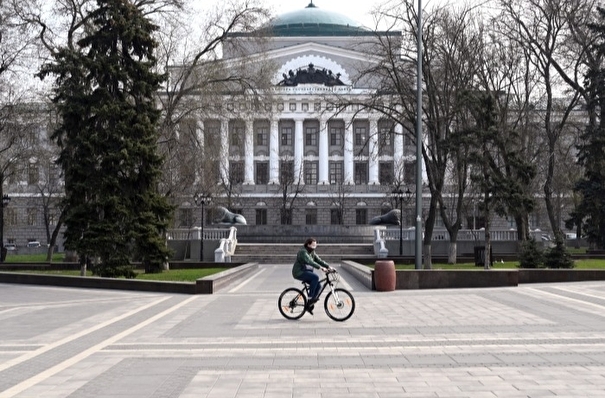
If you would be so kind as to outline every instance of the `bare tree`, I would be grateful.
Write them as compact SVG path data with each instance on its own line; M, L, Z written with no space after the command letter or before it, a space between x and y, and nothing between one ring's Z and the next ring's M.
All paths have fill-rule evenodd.
M444 7L425 12L423 31L423 79L425 88L422 114L426 128L422 151L431 197L427 215L424 224L424 234L423 251L425 268L431 268L431 240L438 209L444 207L442 196L445 186L453 182L448 176L453 154L450 136L455 129L458 115L462 106L458 97L461 91L472 86L477 67L472 54L480 39L474 25L476 17L472 8L451 9ZM417 117L414 66L416 62L416 37L418 16L413 4L405 1L393 0L382 4L376 11L376 18L385 22L391 29L376 36L371 59L374 64L370 67L362 68L356 82L362 84L369 82L378 86L378 90L359 106L375 110L404 127L403 132L412 143L416 143L416 133L411 126L415 126ZM443 211L441 215L451 234L452 244L456 245L456 232L460 227L459 214L453 219ZM457 199L463 201L464 185L458 184L462 188ZM462 209L461 205L455 205L455 209Z
M58 236L63 225L63 214L61 204L61 199L64 193L62 175L60 168L56 163L56 159L58 155L58 148L54 145L46 140L46 137L41 137L37 144L32 150L32 154L36 161L39 173L39 177L33 186L36 192L35 201L35 206L42 206L42 217L46 235L46 242L48 246L46 261L51 262ZM49 106L43 104L40 114L44 115L44 119L39 120L40 124L46 128L42 129L52 131L54 127L56 115Z
M250 57L244 56L247 46L262 48L263 38L249 33L260 28L268 19L268 11L252 0L242 2L232 1L226 2L214 9L206 11L204 16L198 14L198 29L183 23L180 18L164 19L159 39L162 67L169 75L169 81L159 96L163 112L161 148L166 160L166 173L163 179L163 191L168 197L191 189L217 193L216 186L199 186L201 174L220 159L222 194L230 198L236 188L227 173L227 159L222 159L221 146L215 143L221 139L219 130L216 137L210 137L198 120L207 119L224 119L230 115L240 117L256 113L267 99L268 87L273 70L267 62L258 56ZM248 39L231 40L236 36L244 32ZM199 32L199 37L193 37L191 32ZM247 104L246 109L241 109L239 104ZM227 103L237 104L229 109ZM214 147L217 151L209 151L208 147ZM244 42L242 48L235 44ZM204 142L210 138L213 142Z
M562 232L556 216L557 212L555 201L555 177L558 173L557 164L557 151L562 137L573 112L586 95L583 85L583 77L588 65L598 64L599 60L593 59L588 51L592 39L586 27L593 16L596 2L592 0L536 0L522 1L500 0L499 4L502 10L499 20L501 22L499 31L508 39L529 54L532 66L540 77L540 96L539 101L543 107L541 122L547 148L545 180L543 187L545 205L552 230L558 242L563 239ZM569 89L561 92L561 87Z
M4 189L5 183L18 174L28 154L28 150L31 146L31 123L23 104L31 100L29 93L23 78L23 73L31 61L32 54L35 53L34 36L29 25L20 20L18 10L18 2L11 0L0 0L0 199L5 195ZM4 251L4 242L3 229L4 223L3 212L0 212L0 249Z
M305 187L303 180L302 169L300 169L298 175L295 171L293 158L287 156L282 158L280 169L279 184L277 189L277 193L279 200L279 205L280 221L282 225L291 225L293 222L293 214L297 200L299 195L304 192Z

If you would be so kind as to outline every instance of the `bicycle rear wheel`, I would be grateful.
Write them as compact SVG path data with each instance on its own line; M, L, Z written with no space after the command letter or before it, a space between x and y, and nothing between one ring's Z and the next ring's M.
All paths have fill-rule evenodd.
M278 307L281 314L286 318L291 320L295 320L301 318L304 314L306 310L307 299L306 298L302 291L296 288L288 288L282 292L278 300Z
M336 321L344 321L350 318L354 312L355 308L355 301L351 293L344 289L336 288L338 289L334 289L334 295L332 292L328 293L324 302L324 307L327 314L330 318Z

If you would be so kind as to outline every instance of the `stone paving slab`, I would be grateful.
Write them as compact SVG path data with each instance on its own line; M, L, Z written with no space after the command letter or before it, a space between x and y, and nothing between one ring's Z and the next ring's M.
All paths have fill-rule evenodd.
M0 397L97 398L147 397L228 398L449 397L488 398L547 397L605 397L605 282L524 285L506 288L372 292L343 271L341 285L352 292L356 301L356 313L346 322L333 322L320 308L296 321L284 320L276 306L280 291L299 284L290 278L290 265L263 265L245 280L213 295L198 296L0 284Z

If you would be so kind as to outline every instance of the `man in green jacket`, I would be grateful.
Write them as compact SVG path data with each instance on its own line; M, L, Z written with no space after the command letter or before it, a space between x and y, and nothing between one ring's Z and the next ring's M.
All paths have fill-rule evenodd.
M325 272L331 269L330 265L321 259L315 252L317 245L316 239L312 238L308 238L305 242L303 247L299 251L295 262L292 269L292 276L296 279L310 284L309 300L307 304L307 311L312 314L313 314L314 303L317 302L320 289L319 276L313 272L313 269L320 269Z

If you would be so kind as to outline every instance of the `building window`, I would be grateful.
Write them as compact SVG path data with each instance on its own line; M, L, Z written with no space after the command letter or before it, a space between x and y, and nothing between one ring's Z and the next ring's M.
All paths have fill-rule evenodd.
M309 104L307 103L302 103L302 111L303 111L307 112L309 109Z
M292 210L288 208L281 208L280 211L280 220L282 225L291 225L292 223Z
M330 184L341 184L343 181L343 163L341 162L329 162L329 164Z
M379 130L378 144L379 148L379 155L392 155L393 148L394 144L393 138L394 134L393 134L391 126L387 126L389 127L384 127Z
M18 170L16 166L16 162L12 162L14 163L10 163L8 167L7 172L5 172L5 175L8 175L8 180L9 184L14 184L18 181L20 176Z
M244 128L242 127L233 127L230 132L230 145L232 146L236 146L236 147L241 145L244 135Z
M57 225L57 223L59 219L59 212L56 210L51 210L48 215L48 221L49 225L53 226Z
M357 127L355 128L354 139L354 144L359 147L365 145L367 134L366 128L364 127Z
M367 209L356 209L356 224L359 225L363 225L367 224Z
M266 225L267 223L267 209L256 209L256 225Z
M404 175L403 177L405 184L409 185L413 185L415 181L416 170L416 166L415 162L407 162L405 163L404 164Z
M204 151L204 156L211 158L213 155L219 151L220 143L220 122L213 121L209 121L204 123L204 132L203 137L204 143L203 147Z
M308 127L310 128L306 128L305 137L305 145L310 146L317 146L318 138L317 128L313 127Z
M331 224L334 225L339 225L343 224L343 212L341 207L337 207L339 208L334 208L330 210L330 214Z
M257 162L256 165L256 174L255 183L257 184L264 185L268 183L269 170L269 166L268 162Z
M321 111L321 102L318 102L314 103L314 111L317 112Z
M31 185L35 185L39 183L39 169L37 164L35 163L29 163L28 166L28 184Z
M189 227L193 226L193 208L181 208L179 212L179 225L176 227Z
M6 226L16 226L18 221L17 218L17 212L15 208L8 207L4 209L4 221Z
M310 209L306 209L305 220L306 224L309 225L316 225L317 223L317 210L316 208L312 208Z
M305 184L317 184L318 178L318 162L312 161L305 161L304 164L304 180Z
M293 183L294 181L294 165L293 161L281 161L280 164L280 183L283 185L289 185Z
M388 185L392 184L394 180L393 177L393 163L391 162L380 162L379 165L379 183L382 185Z
M291 146L292 144L292 128L290 127L283 127L281 130L281 134L280 141L282 146Z
M244 179L244 162L240 161L234 161L230 162L230 167L229 171L230 175L230 183L233 184L239 184L243 183Z
M61 167L54 162L50 162L48 167L50 176L49 176L51 181L56 181L60 179L62 170Z
M26 140L26 144L31 147L37 145L39 141L39 132L37 131L28 131L25 136Z
M28 208L27 211L27 225L29 226L33 226L38 225L38 212L36 208Z
M358 185L367 184L368 182L368 163L366 162L355 162L354 165L354 172L355 184Z
M330 145L333 146L342 146L343 133L343 129L341 128L330 128Z
M289 110L293 112L296 111L297 104L295 103L290 103L289 106Z
M268 129L265 127L258 127L256 130L256 135L255 133L256 139L256 145L259 146L267 146L268 144Z

